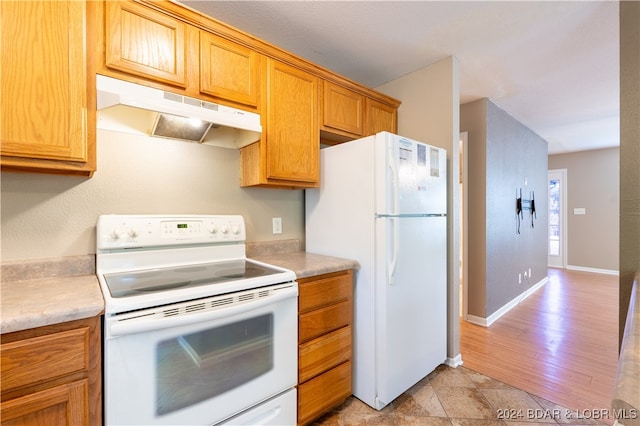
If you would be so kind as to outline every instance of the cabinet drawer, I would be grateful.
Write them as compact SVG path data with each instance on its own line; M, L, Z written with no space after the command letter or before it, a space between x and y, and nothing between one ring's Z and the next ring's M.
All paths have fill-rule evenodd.
M352 307L351 300L347 300L342 302L303 314L299 316L299 343L303 343L322 335L342 327L350 324L352 319Z
M347 326L308 342L299 346L299 382L303 382L348 360L351 359L352 333L351 326Z
M304 279L299 280L299 312L302 313L343 300L351 298L352 294L352 273L350 271L342 273L328 275L324 278L319 279L315 278L308 281Z
M89 336L89 327L82 327L77 329L21 340L0 345L0 373L2 377L1 386L2 391L49 380L53 378L88 369L89 365L89 352L88 348Z
M352 394L352 383L351 362L348 361L332 369L321 375L298 386L298 424L306 423L339 404Z

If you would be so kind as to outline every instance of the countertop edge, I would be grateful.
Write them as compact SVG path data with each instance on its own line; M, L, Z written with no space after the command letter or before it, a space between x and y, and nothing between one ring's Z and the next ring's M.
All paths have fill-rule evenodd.
M292 270L296 275L297 279L303 278L351 269L357 270L361 267L358 262L354 260L346 259L306 252L298 251L300 252L279 253L259 255L252 257L252 259L284 268Z
M41 261L26 261L23 266L18 262L11 266L21 273L12 276L30 277L31 279L4 281L0 283L0 333L4 334L13 332L102 315L104 311L104 301L97 276L86 266L95 264L86 255L73 258L62 258L62 266L53 260L46 259L46 268ZM301 251L277 252L269 253L256 253L251 259L293 270L297 279L352 269L357 270L360 266L357 261ZM79 275L58 275L65 271L83 271ZM43 270L56 273L51 276L41 277ZM36 277L25 273L36 268Z
M0 289L1 294L0 309L0 333L4 334L18 331L102 315L104 311L104 302L97 277L93 275L81 275L44 278L31 280L2 282Z

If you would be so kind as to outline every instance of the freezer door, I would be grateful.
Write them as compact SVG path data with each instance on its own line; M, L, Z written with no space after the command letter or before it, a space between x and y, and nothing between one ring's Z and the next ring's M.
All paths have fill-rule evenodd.
M376 159L376 213L380 215L434 214L444 214L446 210L446 150L386 132L376 134Z
M376 281L376 331L377 409L387 404L435 369L446 357L446 217L410 217L406 218L384 217L376 220L377 245L383 250L377 250Z

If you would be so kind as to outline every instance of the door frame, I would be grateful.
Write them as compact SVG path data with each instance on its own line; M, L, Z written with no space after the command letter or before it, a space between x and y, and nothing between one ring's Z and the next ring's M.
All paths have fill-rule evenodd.
M459 262L462 278L460 282L461 290L461 301L460 314L465 321L468 316L468 131L460 132L460 137L459 141L460 147L459 159L460 163L460 174L459 181L462 180L461 191L461 230L460 234L461 244L460 243L461 250Z
M567 265L567 234L568 223L567 202L568 193L567 172L567 168L561 169L552 169L548 170L548 175L547 184L552 178L560 180L560 240L560 256L548 256L548 260L547 263L549 267L552 267L565 269ZM547 231L547 249L549 246L549 241L548 228ZM550 259L557 259L560 263L552 262Z

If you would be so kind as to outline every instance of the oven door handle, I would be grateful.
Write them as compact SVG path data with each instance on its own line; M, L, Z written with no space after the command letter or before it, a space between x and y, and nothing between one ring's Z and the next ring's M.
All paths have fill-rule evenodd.
M297 285L288 288L280 289L275 293L257 300L198 313L165 317L141 317L123 320L113 319L108 329L108 337L114 337L157 330L194 324L218 319L250 311L256 309L284 300L284 299L297 297L298 293Z

